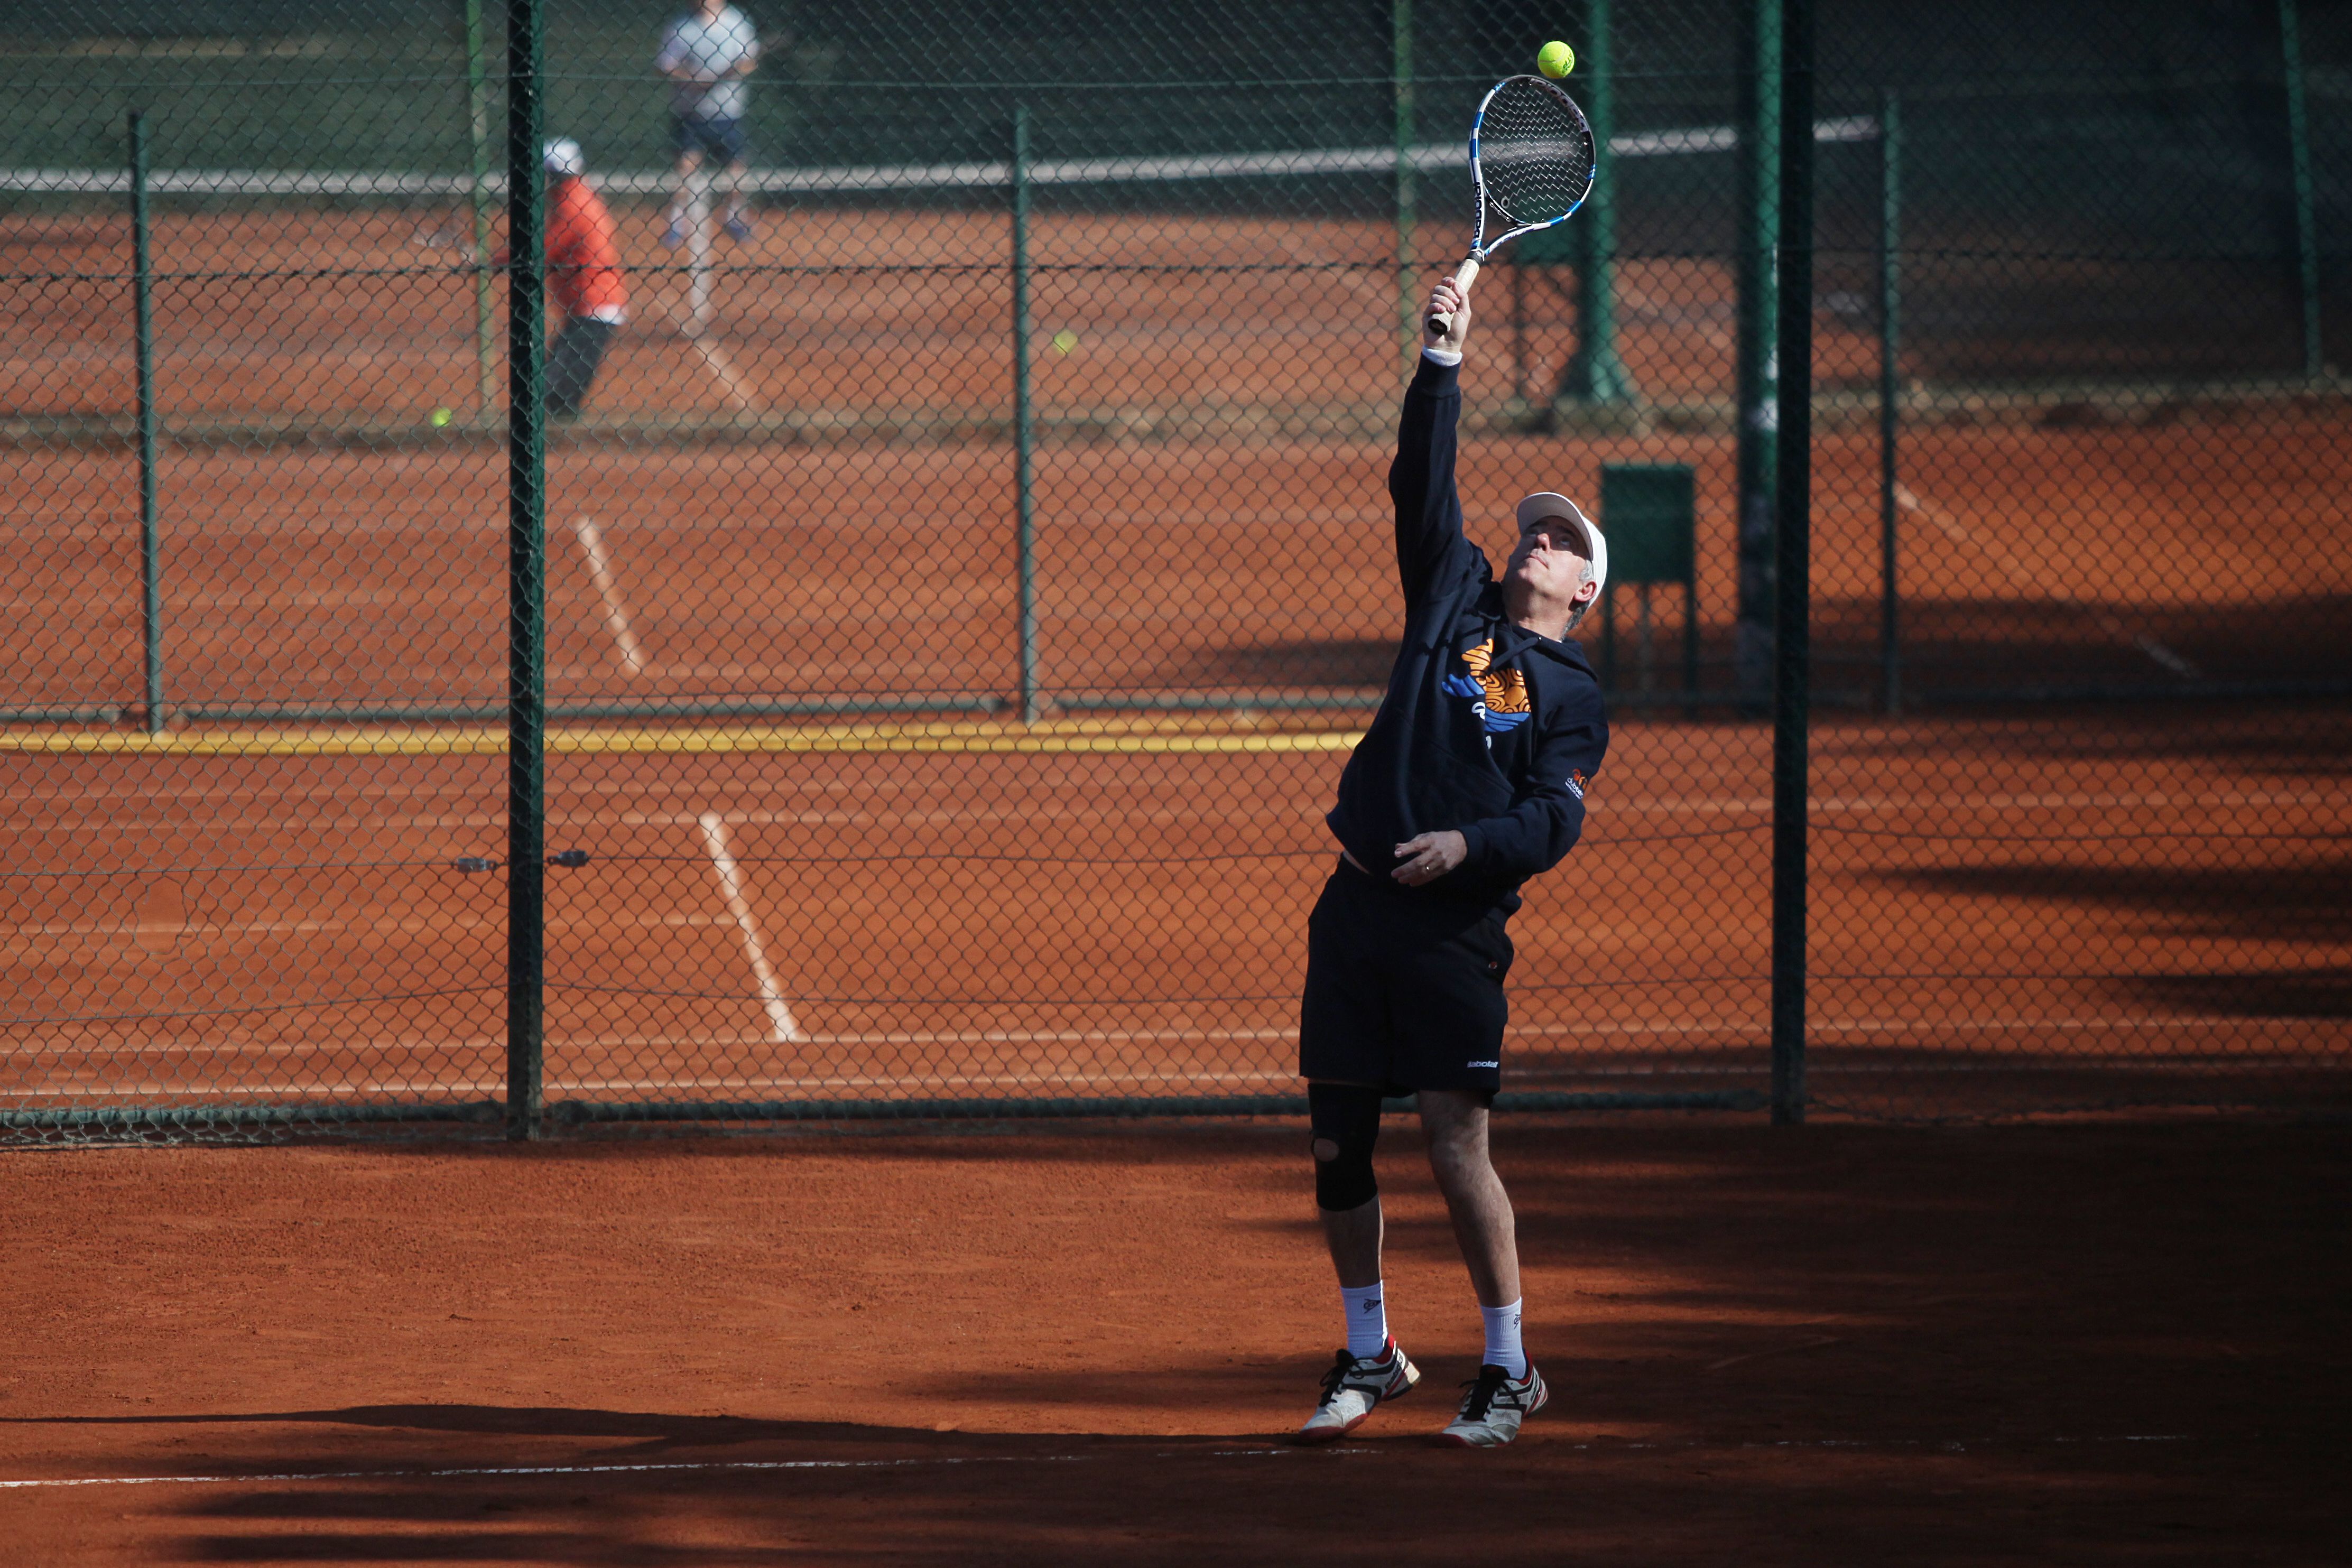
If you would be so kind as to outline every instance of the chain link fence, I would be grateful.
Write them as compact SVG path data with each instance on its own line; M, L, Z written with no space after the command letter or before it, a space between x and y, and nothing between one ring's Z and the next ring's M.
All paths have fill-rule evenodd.
M1603 152L1593 202L1486 273L1465 377L1464 497L1474 538L1498 553L1518 494L1557 487L1595 508L1617 561L1608 604L1581 632L1611 693L1616 735L1582 843L1518 915L1508 1103L1762 1110L1772 1087L1774 345L1782 35L1779 5L1183 4L1118 21L1072 5L877 16L756 3L691 23L635 5L65 2L0 7L0 267L11 319L0 383L10 674L0 714L9 828L0 1122L16 1138L424 1124L522 1132L624 1122L1286 1110L1307 908L1335 852L1319 819L1383 685L1400 619L1382 484L1419 301L1469 233L1461 139L1480 90L1563 35ZM1937 1120L2160 1106L2341 1106L2352 1012L2346 334L2352 333L2352 17L2340 6L1993 3L1941 14L1820 1L1813 98L1807 1098L1813 1113ZM578 144L520 231L526 266L508 257L509 167L537 183L539 133Z

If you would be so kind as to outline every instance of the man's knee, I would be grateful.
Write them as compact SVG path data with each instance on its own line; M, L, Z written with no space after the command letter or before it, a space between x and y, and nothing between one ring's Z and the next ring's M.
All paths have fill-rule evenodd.
M1381 1097L1379 1090L1364 1085L1309 1083L1308 1095L1318 1207L1335 1213L1360 1207L1378 1196L1372 1156L1379 1132Z
M1487 1133L1489 1097L1476 1092L1425 1091L1419 1096L1432 1170L1443 1185L1481 1177L1491 1171Z

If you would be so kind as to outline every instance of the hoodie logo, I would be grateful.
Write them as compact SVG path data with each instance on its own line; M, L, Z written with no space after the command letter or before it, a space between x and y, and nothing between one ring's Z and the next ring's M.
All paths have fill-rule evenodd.
M1446 677L1443 687L1448 694L1473 699L1473 710L1488 736L1513 730L1528 722L1532 710L1524 675L1517 668L1490 669L1494 644L1492 638L1464 650L1460 655L1465 673Z

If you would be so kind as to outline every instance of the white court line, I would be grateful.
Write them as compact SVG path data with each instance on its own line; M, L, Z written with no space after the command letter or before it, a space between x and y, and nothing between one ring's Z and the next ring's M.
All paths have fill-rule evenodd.
M625 668L633 675L643 675L646 668L641 648L631 626L627 610L613 573L610 557L600 529L593 518L583 515L573 517L572 528L587 557L591 576L604 604L607 628L612 633Z
M763 1006L771 1022L774 1043L792 1044L802 1037L768 961L751 907L745 894L740 869L730 849L723 816L716 812L705 812L698 819L698 825L730 911L736 921Z
M1974 537L1953 516L1922 499L1907 487L1899 484L1894 488L1896 505L1925 518L1957 543L1987 558L2010 578L2013 585L2036 596L2049 594L2053 586L2044 574L2033 572L1995 543ZM2104 632L2122 644L2138 651L2180 679L2197 679L2203 673L2193 664L2149 634L2134 632L2116 616L2098 604L2076 600L2074 606L2085 612Z
M0 1480L4 1490L56 1489L121 1485L201 1485L509 1478L694 1472L704 1473L872 1469L992 1465L1049 1465L1093 1462L1136 1454L1097 1452L1031 1455L930 1456L875 1459L729 1460L263 1473L49 1478ZM2107 1436L2002 1437L1988 1438L1832 1438L1724 1442L1688 1439L1664 1442L1573 1442L1559 1446L1579 1452L1640 1451L1804 1450L1927 1451L1946 1453L2032 1446L2195 1442L2190 1434L2125 1434ZM1327 1459L1340 1457L1404 1456L1401 1451L1350 1448L1262 1447L1220 1449L1164 1451L1147 1456L1153 1460L1250 1458Z
M736 368L718 341L704 329L697 329L689 336L689 340L707 368L719 382L729 401L740 412L762 413L761 402L752 391L750 382Z
M64 1478L0 1481L0 1490L152 1484L195 1485L388 1479L428 1479L675 1472L827 1470L990 1464L1040 1464L1082 1462L1100 1456L1073 1454L1025 1456L932 1456L890 1459L837 1460L719 1461L523 1467L469 1467L450 1469L251 1474ZM1271 1449L1220 1452L1212 1457L1281 1457L1292 1450ZM1330 1449L1329 1453L1360 1452L1363 1450Z

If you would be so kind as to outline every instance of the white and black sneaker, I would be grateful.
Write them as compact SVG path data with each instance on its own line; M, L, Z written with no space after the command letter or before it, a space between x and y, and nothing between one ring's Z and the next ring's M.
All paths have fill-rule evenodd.
M1500 1447L1514 1441L1525 1418L1541 1409L1549 1400L1548 1388L1530 1360L1524 1377L1511 1378L1500 1365L1482 1364L1476 1377L1465 1385L1467 1391L1456 1417L1441 1434L1443 1440L1467 1448Z
M1362 1423L1379 1404L1411 1392L1422 1375L1391 1336L1379 1357L1360 1357L1340 1349L1332 1366L1323 1375L1318 1408L1296 1435L1297 1442L1320 1443L1342 1437Z

